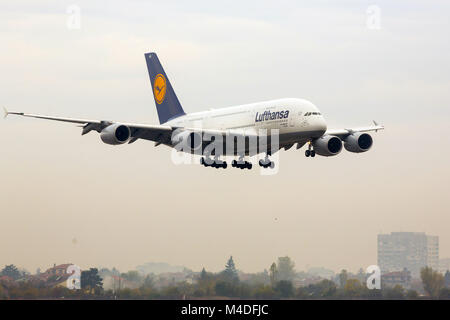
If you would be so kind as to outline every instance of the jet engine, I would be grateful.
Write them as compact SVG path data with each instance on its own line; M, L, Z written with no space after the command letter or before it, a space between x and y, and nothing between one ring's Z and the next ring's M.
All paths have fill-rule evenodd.
M358 132L348 136L344 141L344 146L347 151L355 153L359 153L367 151L370 149L373 143L373 139L372 138L369 134L365 133Z
M320 155L323 156L334 156L340 153L342 149L342 142L338 137L329 135L325 135L313 141L312 144L315 152Z
M126 126L121 124L112 124L103 129L100 134L101 139L104 143L112 145L117 145L125 143L130 139L131 133L129 127Z

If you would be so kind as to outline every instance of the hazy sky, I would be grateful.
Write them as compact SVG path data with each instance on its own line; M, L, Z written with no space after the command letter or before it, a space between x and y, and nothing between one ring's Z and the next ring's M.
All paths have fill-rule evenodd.
M372 118L387 126L385 131L374 134L373 150L360 155L346 152L331 158L305 158L303 150L281 151L279 174L263 177L258 170L216 170L194 165L173 165L169 148L144 141L122 146L104 145L96 132L83 136L76 125L13 117L0 122L0 265L13 263L34 272L37 267L46 268L55 263L73 262L83 267L97 266L114 267L126 270L148 261L162 261L199 270L203 266L212 271L222 270L228 256L233 255L239 269L250 272L266 269L278 256L290 255L300 271L313 266L324 266L334 270L363 268L376 263L376 235L396 231L421 231L440 237L440 257L450 257L450 207L448 199L450 176L450 138L448 132L450 116L450 3L442 1L344 1L311 1L300 4L296 1L228 1L221 4L202 1L175 3L140 1L74 2L81 10L80 30L67 28L69 1L14 1L0 2L0 104L12 110L66 116L146 123L158 123L143 53L156 51L186 112L284 97L297 97L311 100L324 113L330 128L370 125ZM369 4L380 8L380 30L367 27Z

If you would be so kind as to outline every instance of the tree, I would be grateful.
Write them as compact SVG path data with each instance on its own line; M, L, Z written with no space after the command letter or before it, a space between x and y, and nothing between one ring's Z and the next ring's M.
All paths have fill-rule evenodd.
M225 296L230 297L235 296L236 288L235 284L231 283L227 281L218 281L215 285L215 290L217 295L221 296Z
M90 292L94 291L95 294L99 294L100 292L103 288L102 278L98 275L98 269L96 268L91 268L88 270L82 271L81 274L81 282L80 280L81 289L86 290Z
M417 291L411 289L409 290L408 290L406 294L406 298L409 299L413 300L418 298L418 294Z
M391 288L385 288L387 289L383 290L383 294L384 298L389 299L394 299L398 300L400 299L404 299L404 289L400 284L399 286L398 284Z
M439 299L444 299L449 300L450 298L450 289L448 288L443 288L442 290L441 288L439 295Z
M450 288L450 271L448 270L447 270L444 277L445 286L448 288Z
M12 265L6 265L2 270L0 273L0 275L5 276L7 276L15 280L16 280L22 277L22 275L21 273L15 265L11 264Z
M215 291L215 286L216 284L214 275L212 273L208 272L203 268L198 279L197 287L194 291L193 294L197 296L213 296Z
M144 288L149 289L153 288L154 284L154 277L151 275L146 275L144 279L141 287Z
M127 280L132 282L136 282L138 283L142 281L143 279L143 278L139 272L135 270L131 270L126 273L122 273L121 276L123 278Z
M8 297L7 293L5 289L3 289L3 287L0 283L0 299L3 299L8 298Z
M295 263L292 261L290 257L286 256L284 257L279 257L278 259L277 272L277 279L280 280L292 281L294 279L295 275L295 271L294 266L295 268Z
M442 274L437 271L434 271L430 266L429 268L428 266L421 269L421 276L422 282L424 289L428 295L432 298L437 298L439 295L440 290L443 288L444 284L444 278Z
M344 288L348 279L348 274L346 270L344 268L339 275L339 283L341 288Z
M161 291L162 297L166 299L180 299L183 295L183 294L180 289L176 286L168 286L170 287L163 288Z
M271 286L267 285L260 285L256 287L253 292L253 296L258 299L270 299L274 297L275 296L275 292L273 288Z
M357 275L356 274L356 278L362 283L365 283L366 281L366 275L365 271L361 268L360 268Z
M246 282L253 285L262 285L262 284L266 285L271 284L271 281L269 273L266 269L263 270L265 271L252 274L248 274L248 278L247 278Z
M120 271L114 267L113 267L111 271L112 275L119 276L120 276Z
M277 274L278 270L277 272L277 267L274 261L270 267L270 282L273 287L274 285L276 280Z
M330 297L334 296L337 290L336 284L332 281L325 279L315 284L310 284L306 289L306 291L310 297L315 298L323 298Z
M364 288L361 284L357 279L348 279L345 284L344 288L344 292L346 297L356 297L360 296Z
M275 287L275 291L277 291L282 298L288 298L294 295L294 289L291 281L283 280L282 280L278 282L277 283Z
M310 297L310 295L307 287L298 287L295 294L296 298L302 299L306 299Z
M236 267L232 257L231 255L230 257L226 264L225 269L222 273L223 277L225 281L234 282L238 282L239 280Z
M200 280L206 280L207 276L207 273L204 267L203 266L200 276Z

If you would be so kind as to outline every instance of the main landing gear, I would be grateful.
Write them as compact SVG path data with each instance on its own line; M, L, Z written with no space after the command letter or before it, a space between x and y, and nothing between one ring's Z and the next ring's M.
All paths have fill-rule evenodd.
M205 159L203 156L200 160L201 165L206 166L204 167L209 167L209 166L217 169L221 168L226 169L227 167L227 162L225 161L221 161L215 158L214 160L208 158L208 160L205 160Z
M200 164L206 167L221 168L226 169L227 167L227 163L226 161L222 161L217 158L212 159L208 157L202 157L200 160ZM235 168L244 169L248 169L248 170L252 169L253 166L251 162L247 161L245 161L243 156L238 158L240 159L238 160L234 160L231 162L231 166ZM265 159L263 159L259 160L259 164L261 167L268 168L273 168L275 167L275 163L269 159L267 155L266 155Z
M243 169L252 169L252 163L247 161L243 161L242 159L237 160L233 160L231 166L232 164L232 167Z
M308 144L308 148L305 152L305 156L308 157L315 157L315 152L312 148L312 146L310 142Z
M259 165L262 167L266 168L270 168L269 167L273 169L275 165L275 163L268 158L268 155L265 155L267 156L263 159L260 159L259 161Z

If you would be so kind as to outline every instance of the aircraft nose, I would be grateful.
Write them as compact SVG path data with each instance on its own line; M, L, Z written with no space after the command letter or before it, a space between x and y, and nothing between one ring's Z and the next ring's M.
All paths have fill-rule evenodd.
M314 131L321 131L325 132L327 129L327 127L325 119L324 120L323 116L320 116L315 119L314 118L313 127Z
M325 132L327 129L327 127L325 119L324 120L323 116L320 116L319 121L319 130L323 130Z

